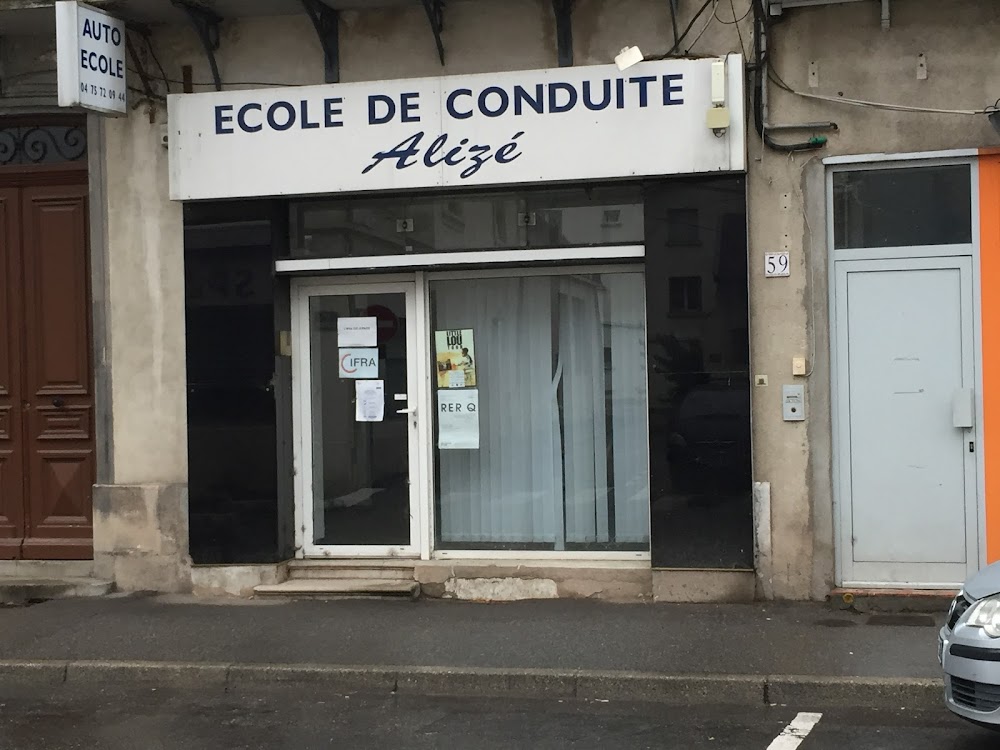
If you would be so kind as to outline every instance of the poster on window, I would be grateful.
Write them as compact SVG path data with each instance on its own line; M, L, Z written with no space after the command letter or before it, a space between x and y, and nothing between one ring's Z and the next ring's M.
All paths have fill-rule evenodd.
M355 418L357 422L382 422L384 418L384 380L356 380L355 385L355 399L356 413Z
M438 389L461 388L472 388L477 387L473 334L473 329L454 329L454 330L435 331L437 379Z
M377 336L377 317L339 317L337 321L338 339L338 348L376 347L378 343Z
M438 404L438 424L439 428L438 445L439 450L468 449L479 449L479 410L478 389L449 390L443 389L437 392Z

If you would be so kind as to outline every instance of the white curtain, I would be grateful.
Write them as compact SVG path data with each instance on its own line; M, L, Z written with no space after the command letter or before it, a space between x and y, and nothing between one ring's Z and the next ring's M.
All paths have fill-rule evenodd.
M472 329L480 410L480 450L438 450L439 531L442 542L454 545L536 544L557 550L594 544L606 548L615 541L634 544L648 541L648 487L642 274L618 274L439 281L433 283L435 330Z
M615 526L615 540L620 543L648 543L650 506L649 491L648 418L644 282L640 274L607 274L601 278L609 292L610 371L612 408L611 421L614 448L613 457Z

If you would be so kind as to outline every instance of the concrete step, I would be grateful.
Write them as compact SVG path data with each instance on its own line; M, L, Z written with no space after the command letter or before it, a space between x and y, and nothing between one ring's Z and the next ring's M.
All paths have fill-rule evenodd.
M414 565L413 561L381 560L298 560L288 563L289 580L346 579L357 579L412 580L414 576Z
M22 605L44 600L104 596L113 590L113 582L99 579L79 577L81 578L0 578L0 605Z
M827 596L827 602L837 609L854 611L863 613L872 612L904 613L911 612L943 614L947 612L951 602L957 594L957 590L921 589L835 588Z
M397 579L337 578L333 579L303 579L291 580L278 584L267 584L254 586L255 596L277 596L295 598L342 598L373 597L405 597L416 599L420 593L420 586L415 580Z

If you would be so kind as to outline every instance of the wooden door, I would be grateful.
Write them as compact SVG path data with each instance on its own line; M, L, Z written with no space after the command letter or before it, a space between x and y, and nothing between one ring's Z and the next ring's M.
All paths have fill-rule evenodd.
M21 204L24 289L24 334L22 380L24 391L25 450L28 455L25 530L22 559L78 559L92 556L92 489L95 478L88 258L87 249L87 185L29 187L22 189Z
M22 410L21 377L20 373L22 316L20 256L20 190L0 187L0 559L19 559L24 532L24 459L21 417Z
M71 184L29 184L16 188L0 189L0 236L4 239L0 262L5 274L0 290L0 308L6 315L0 331L0 557L8 559L86 559L92 557L92 488L95 480L94 411L91 357L87 189L84 172L60 181Z

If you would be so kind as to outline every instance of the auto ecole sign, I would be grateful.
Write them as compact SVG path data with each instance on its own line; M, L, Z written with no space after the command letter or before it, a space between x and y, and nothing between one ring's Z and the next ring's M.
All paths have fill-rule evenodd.
M76 107L112 115L124 115L127 111L126 27L123 21L103 11L78 2L59 0L55 5L56 17L58 102L61 107Z
M712 59L646 61L624 71L610 65L283 88L173 95L168 98L170 180L171 197L177 201L489 185L738 171L745 170L743 60L738 54L726 58L726 102L732 114L730 128L716 133L706 125L706 114L712 107Z

